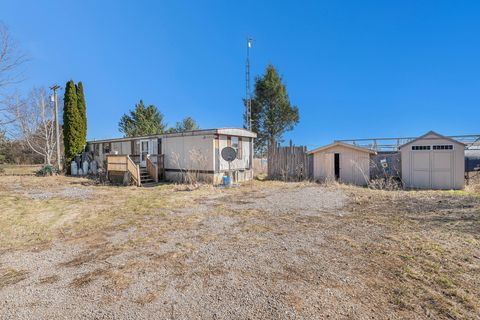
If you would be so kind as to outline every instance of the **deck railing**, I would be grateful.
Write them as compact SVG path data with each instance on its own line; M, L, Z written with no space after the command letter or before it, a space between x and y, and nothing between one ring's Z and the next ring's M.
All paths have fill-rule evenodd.
M150 155L147 155L146 160L146 168L149 175L153 178L155 182L158 182L158 166L154 163L153 162Z

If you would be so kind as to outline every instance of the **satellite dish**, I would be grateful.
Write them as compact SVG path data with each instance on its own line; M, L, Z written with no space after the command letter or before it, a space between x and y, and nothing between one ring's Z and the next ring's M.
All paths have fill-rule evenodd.
M236 150L234 148L230 147L226 147L222 149L221 154L222 157L225 161L230 162L231 162L236 158L237 154Z

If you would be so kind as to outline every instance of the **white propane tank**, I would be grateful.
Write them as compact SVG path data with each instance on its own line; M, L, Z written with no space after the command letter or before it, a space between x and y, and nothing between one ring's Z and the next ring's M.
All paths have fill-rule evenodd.
M85 175L89 174L88 173L88 169L89 165L87 161L85 160L83 163L82 168L84 176Z
M78 175L81 176L83 175L83 171L80 167L80 169L78 169Z
M97 164L95 160L93 160L90 164L90 169L92 174L96 175L97 173Z
M78 170L77 165L75 161L72 161L71 164L71 175L76 176L78 174Z

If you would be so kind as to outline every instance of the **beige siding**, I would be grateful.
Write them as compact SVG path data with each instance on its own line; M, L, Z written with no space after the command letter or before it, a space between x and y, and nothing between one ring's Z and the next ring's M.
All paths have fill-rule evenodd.
M340 155L340 182L349 183L359 185L367 185L370 176L369 165L370 157L369 153L342 146L333 146L333 147L314 153L313 157L314 179L322 181L335 179L334 164L334 154L337 153Z
M230 167L231 170L243 170L251 168L251 157L250 155L251 147L250 138L238 138L242 140L241 141L241 146L242 150L240 159L238 158L231 162ZM229 170L229 166L228 162L223 159L220 154L219 155L219 171L225 171ZM223 148L227 147L227 136L221 134L218 139L219 139L219 153L220 153Z
M162 138L162 147L164 156L165 166L166 169L178 169L199 170L214 171L214 154L213 135L207 136L195 136Z
M465 154L463 145L438 136L434 134L430 134L401 148L402 178L404 186L408 188L431 189L462 189L464 186ZM453 145L454 150L433 150L432 145ZM412 150L412 146L430 146L430 150Z

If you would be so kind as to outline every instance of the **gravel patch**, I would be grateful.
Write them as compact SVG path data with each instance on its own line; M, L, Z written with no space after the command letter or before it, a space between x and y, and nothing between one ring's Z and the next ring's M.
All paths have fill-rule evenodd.
M34 190L23 192L23 195L31 199L36 200L47 200L53 198L63 198L72 199L85 200L91 197L94 191L87 189L83 188L71 187L71 188L54 191L38 190Z
M334 212L338 209L340 209L346 205L348 199L346 194L339 190L317 186L307 187L287 189L281 191L275 190L268 190L251 193L242 199L236 201L232 198L232 207L236 209L253 209L268 212L302 214L306 215L324 212Z

